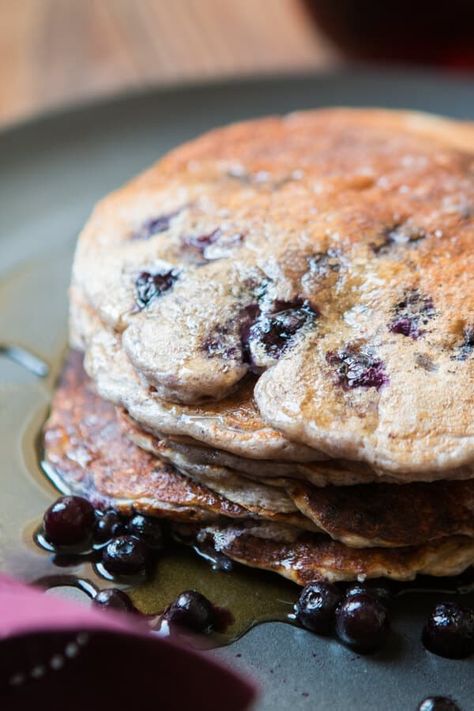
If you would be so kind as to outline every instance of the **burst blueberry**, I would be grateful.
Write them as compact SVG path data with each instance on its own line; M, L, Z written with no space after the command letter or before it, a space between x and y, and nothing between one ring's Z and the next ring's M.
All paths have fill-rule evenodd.
M167 231L170 227L171 222L175 216L179 213L179 210L167 214L163 214L146 220L141 227L133 236L134 239L141 239L145 240L150 238L157 234Z
M163 269L163 270L154 272L142 271L135 280L136 299L137 305L142 309L149 305L154 300L162 294L170 289L178 278L176 271Z
M454 359L462 361L466 360L473 354L474 350L474 326L466 326L463 332L463 340L457 349Z
M307 300L297 299L291 301L276 301L271 312L267 313L254 323L250 329L248 337L249 342L254 341L263 345L267 354L277 358L284 352L299 330L315 321L318 316L317 312Z
M347 346L337 351L329 351L326 355L326 360L331 366L335 367L338 383L346 389L352 389L360 387L372 387L378 390L389 382L383 361L377 358L369 347L359 348L351 343Z

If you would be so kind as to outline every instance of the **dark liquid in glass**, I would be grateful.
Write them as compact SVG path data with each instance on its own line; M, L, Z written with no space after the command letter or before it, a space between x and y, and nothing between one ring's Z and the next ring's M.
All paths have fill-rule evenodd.
M439 65L458 68L474 68L474 0L305 0L305 4L321 29L349 56L363 60L377 60Z

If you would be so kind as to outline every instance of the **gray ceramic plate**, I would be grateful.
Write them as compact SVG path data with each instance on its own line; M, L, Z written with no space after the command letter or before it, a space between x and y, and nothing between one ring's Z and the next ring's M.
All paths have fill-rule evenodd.
M75 237L95 201L178 143L216 125L261 114L328 105L386 106L429 110L457 117L474 119L474 84L430 75L360 73L280 79L163 90L145 95L134 95L99 105L75 109L19 126L0 134L0 346L13 343L27 348L50 364L49 376L41 379L0 353L0 568L32 581L42 573L42 560L31 545L31 528L51 499L53 490L39 472L36 439L46 411L65 342L69 268ZM426 601L412 596L399 608L392 645L380 655L363 659L334 643L281 623L262 624L233 645L213 652L255 676L264 691L258 709L317 709L410 710L427 694L446 694L456 698L465 711L474 708L474 661L453 662L429 655L421 647L419 637Z

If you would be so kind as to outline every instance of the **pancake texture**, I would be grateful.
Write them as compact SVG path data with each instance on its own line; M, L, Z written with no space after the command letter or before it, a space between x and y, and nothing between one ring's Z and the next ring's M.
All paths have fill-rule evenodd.
M316 488L300 483L288 487L288 491L303 514L315 523L320 530L349 546L362 547L372 546L391 547L414 546L454 535L464 535L474 539L474 480L462 481L406 484L402 486L379 484L345 487Z
M248 566L276 572L300 585L319 579L335 582L340 581L384 577L400 581L413 580L419 573L434 576L447 576L460 574L474 563L474 540L460 536L450 537L435 543L396 549L379 548L361 549L350 548L323 535L304 533L288 527L267 524L240 523L194 527L197 542L210 543L221 553L236 561Z
M457 574L474 563L473 482L447 482L394 486L378 484L359 486L318 488L292 481L281 482L281 489L267 486L224 468L190 466L184 458L176 460L179 469L167 462L167 445L146 434L142 435L142 442L153 454L132 442L130 419L96 394L82 367L82 353L71 352L53 401L51 414L45 428L45 460L63 490L84 495L101 508L113 506L127 513L137 511L169 519L179 534L193 535L200 544L213 545L217 550L246 565L274 571L301 584L313 579L345 580L384 576L406 581L421 573L436 575Z
M118 336L100 330L91 340L86 352L85 368L90 377L95 381L99 394L104 398L124 407L143 428L153 433L191 437L210 447L221 448L238 456L260 459L273 458L291 461L311 461L327 457L303 445L291 442L273 428L265 424L259 414L252 399L253 384L251 380L244 382L240 390L225 400L193 406L170 403L160 399L144 385L132 367L126 354L120 349Z
M82 354L73 351L67 362L53 401L51 415L45 427L45 458L47 466L54 472L55 481L60 481L63 490L85 496L101 508L113 506L125 512L136 511L186 521L211 520L224 516L228 518L245 518L255 516L265 519L278 520L311 530L316 528L312 522L301 514L289 498L276 489L274 498L259 491L260 496L252 495L251 486L246 489L221 486L221 491L230 490L230 499L198 481L181 474L171 465L139 448L123 435L113 406L96 395L82 367ZM214 484L208 476L207 483Z
M312 522L316 529L349 546L358 547L400 547L417 545L454 535L474 536L474 479L463 481L446 481L397 485L374 483L365 485L317 487L291 478L272 479L275 486L279 486L278 509L283 510L289 498L307 519ZM118 417L123 433L140 447L171 463L181 472L203 483L211 482L210 487L229 497L234 487L239 491L245 491L249 497L266 501L267 508L278 494L278 489L268 486L261 486L262 477L245 477L231 469L210 463L200 464L186 455L186 448L180 451L171 448L167 439L160 440L140 430L125 413L119 412Z
M309 462L326 458L360 461L379 473L405 481L442 479L471 469L474 458L474 294L471 286L474 274L474 128L470 125L417 113L374 110L330 109L268 118L221 128L174 150L151 169L100 203L80 236L74 264L71 305L72 341L87 351L86 369L97 383L100 394L123 406L143 428L157 433L185 435L242 457ZM113 339L120 356L104 368L107 338ZM124 362L134 375L119 387ZM229 416L238 411L235 438ZM87 311L93 312L96 326L88 319Z

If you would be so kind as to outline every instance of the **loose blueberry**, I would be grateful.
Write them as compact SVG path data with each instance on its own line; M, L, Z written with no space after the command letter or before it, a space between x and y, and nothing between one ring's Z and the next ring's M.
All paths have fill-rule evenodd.
M108 588L110 589L105 589L98 592L93 600L93 605L101 608L105 608L123 612L131 612L135 611L134 605L127 594L116 588Z
M144 271L139 274L135 281L136 301L140 308L144 308L157 297L171 288L178 277L176 270L161 270L163 271L153 272Z
M102 554L102 562L106 570L113 574L125 575L139 573L146 570L149 559L149 553L146 544L134 535L123 535L116 538L107 544Z
M184 627L195 632L208 632L215 624L215 612L212 604L207 598L197 591L191 590L180 594L164 613L164 617L169 624Z
M335 352L331 351L327 352L326 359L328 363L336 368L338 383L346 389L352 389L360 387L373 387L378 390L389 382L383 361L376 358L370 348L360 349L352 345L348 346Z
M46 538L54 545L70 545L79 544L87 540L91 533L95 521L94 510L91 504L86 499L76 496L65 496L60 498L51 506L46 511L43 518L43 527Z
M446 697L437 696L435 697L428 697L421 702L417 708L417 711L461 711L460 707L456 703L450 699Z
M161 523L155 518L145 516L138 514L131 518L128 524L128 529L131 534L141 538L150 549L157 550L161 550L163 547L163 533Z
M126 533L126 526L117 511L111 509L102 514L96 513L96 521L93 533L94 541L98 543L104 543L115 537Z
M345 597L348 598L361 594L365 594L372 595L386 605L390 604L393 598L394 591L386 584L379 582L366 581L365 583L356 583L347 588L345 592Z
M370 653L381 647L385 641L389 630L389 622L387 610L381 601L372 595L360 593L345 599L336 612L336 631L342 642L359 653Z
M463 607L455 602L445 602L437 605L432 612L423 630L422 639L425 648L431 652L443 657L455 659L465 658L474 652L474 610Z
M326 582L322 582L314 581L305 586L295 606L295 612L297 620L306 628L318 634L328 634L334 626L335 618L335 612L342 599L342 595L340 591L336 586Z

